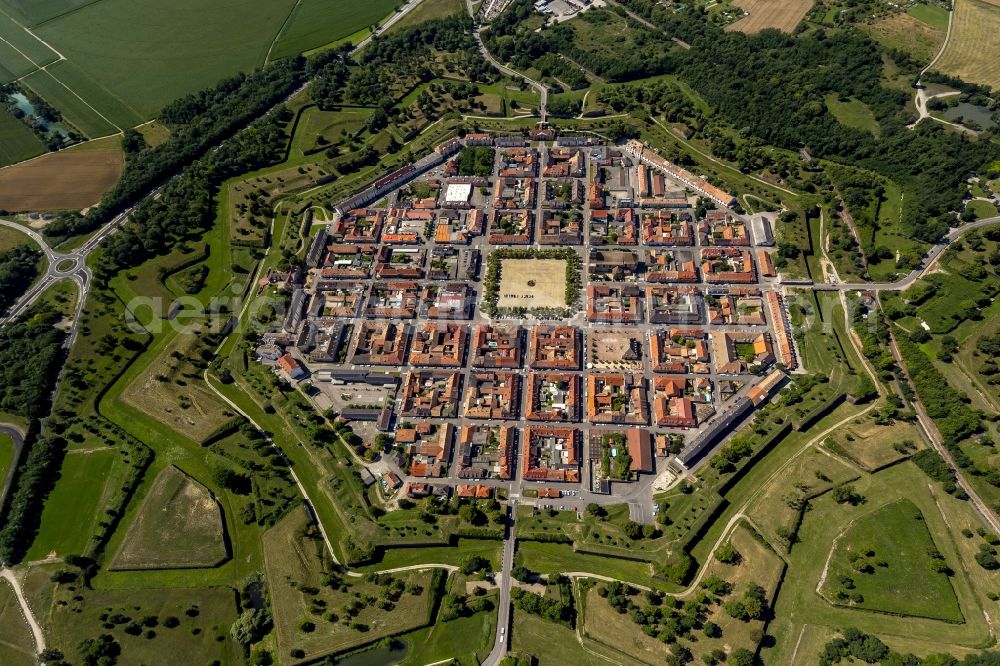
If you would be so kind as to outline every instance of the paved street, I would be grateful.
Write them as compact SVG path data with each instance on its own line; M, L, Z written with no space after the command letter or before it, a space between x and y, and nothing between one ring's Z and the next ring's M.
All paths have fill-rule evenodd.
M920 268L912 271L903 278L895 282L881 283L818 283L807 285L811 289L823 291L904 291L926 274L932 271L941 255L948 247L952 243L972 230L1000 223L1000 216L986 218L951 229L945 237L938 243L932 246L925 257Z
M510 626L512 618L512 610L510 597L512 585L512 578L510 574L514 561L515 550L514 527L516 516L517 500L512 498L507 507L507 523L504 537L500 578L500 597L498 607L498 623L493 650L483 662L484 666L497 666L503 659L508 649L510 638Z

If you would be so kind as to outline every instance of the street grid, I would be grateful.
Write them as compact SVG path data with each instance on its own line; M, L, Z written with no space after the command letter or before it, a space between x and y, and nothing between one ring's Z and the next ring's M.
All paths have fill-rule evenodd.
M301 294L294 296L282 330L265 334L258 359L272 365L283 351L293 360L294 376L276 366L290 381L310 381L326 405L375 381L387 389L383 405L355 405L341 413L350 420L377 421L377 430L391 434L402 425L430 424L436 437L444 425L454 440L431 450L414 442L403 455L385 455L376 468L399 477L401 494L412 484L505 486L514 498L535 484L556 484L566 499L559 505L579 510L588 502L632 501L636 520L653 522L652 481L662 471L684 472L668 445L680 436L690 444L715 417L723 420L736 398L744 398L778 362L774 316L763 306L763 293L781 290L775 279L759 277L753 250L771 252L771 247L754 247L748 219L724 209L696 216L696 195L681 183L662 178L656 185L674 192L671 208L632 206L633 194L656 174L620 148L604 145L560 146L550 140L496 148L492 176L472 190L447 186L465 181L448 161L417 177L428 188L402 183L375 206L342 212L327 229L321 250L313 253ZM575 222L559 239L580 256L580 304L565 303L565 260L524 258L500 260L499 303L493 318L482 311L486 260L496 249L542 250L547 228L539 222L559 215ZM592 423L602 432L638 430L651 434L639 445L651 448L661 441L652 466L624 481L602 483L600 447L590 447ZM472 475L463 460L463 426L512 427L513 451L505 447ZM484 223L511 212L530 222L520 235L491 235ZM528 427L570 428L572 451L563 439L536 437L540 446L528 446ZM553 348L536 332L554 326L573 332L564 349ZM556 181L561 191L589 192L566 203L545 195ZM631 233L611 233L605 225L609 216L635 226ZM438 193L437 202L415 197L413 191ZM372 427L355 423L358 432L374 435ZM566 161L573 163L575 177L567 177ZM508 209L512 197L521 208ZM506 178L515 169L517 183Z

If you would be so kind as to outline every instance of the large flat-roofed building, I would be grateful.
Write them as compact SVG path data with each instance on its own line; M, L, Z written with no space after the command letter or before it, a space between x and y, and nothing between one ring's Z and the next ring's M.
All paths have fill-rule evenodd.
M452 206L468 204L471 198L472 186L470 183L451 183L447 185L445 196L445 203Z
M751 228L753 236L754 244L760 246L773 246L775 242L771 224L769 219L762 215L755 215L751 217Z

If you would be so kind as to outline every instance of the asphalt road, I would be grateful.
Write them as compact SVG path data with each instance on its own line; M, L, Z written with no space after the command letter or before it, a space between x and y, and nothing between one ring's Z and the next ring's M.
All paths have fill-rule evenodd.
M517 500L512 498L508 504L507 513L508 517L503 548L500 587L500 597L498 607L498 623L493 650L483 662L483 666L496 666L502 661L506 654L510 639L510 627L512 616L510 596L512 587L511 572L513 565L515 549L515 540L513 536L514 524L516 517Z
M546 86L541 83L530 78L523 74L504 65L494 58L485 46L481 37L482 26L477 26L474 33L480 51L484 58L500 71L505 74L513 78L519 78L527 82L539 92L540 96L539 110L540 122L543 126L546 121L546 111L548 90Z
M16 465L14 464L20 457L23 446L23 434L21 430L8 424L0 424L0 435L7 435L13 440L14 446L14 454L13 461L0 488L0 507L5 503L7 494L15 472Z
M949 245L971 230L1000 223L1000 215L970 223L951 229L947 235L942 238L940 242L931 247L920 268L910 272L907 276L898 281L885 283L873 283L869 282L857 283L815 283L809 287L815 290L832 291L902 291L907 289L916 281L932 270L940 256Z

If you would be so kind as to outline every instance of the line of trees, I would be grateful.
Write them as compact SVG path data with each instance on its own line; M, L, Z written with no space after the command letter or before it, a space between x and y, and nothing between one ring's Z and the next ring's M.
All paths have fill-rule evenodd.
M210 148L233 134L285 98L328 61L340 57L335 53L309 61L301 57L276 62L249 74L242 73L224 80L212 88L186 96L167 105L159 116L171 129L170 138L155 148L143 148L131 155L120 180L85 217L77 214L61 216L45 228L45 235L58 238L88 232L111 220L164 180L200 157Z
M28 244L20 244L4 252L0 252L0 311L4 310L13 304L16 298L25 292L37 276L39 259L41 258L41 252Z
M104 259L99 269L99 276L106 278L121 269L138 265L150 257L168 252L181 241L198 237L214 223L216 214L215 195L220 184L228 178L277 162L283 158L288 139L285 128L292 114L281 106L252 124L248 130L232 138L215 150L185 169L165 186L159 198L144 200L134 211L129 220L118 233L110 235L103 241Z

